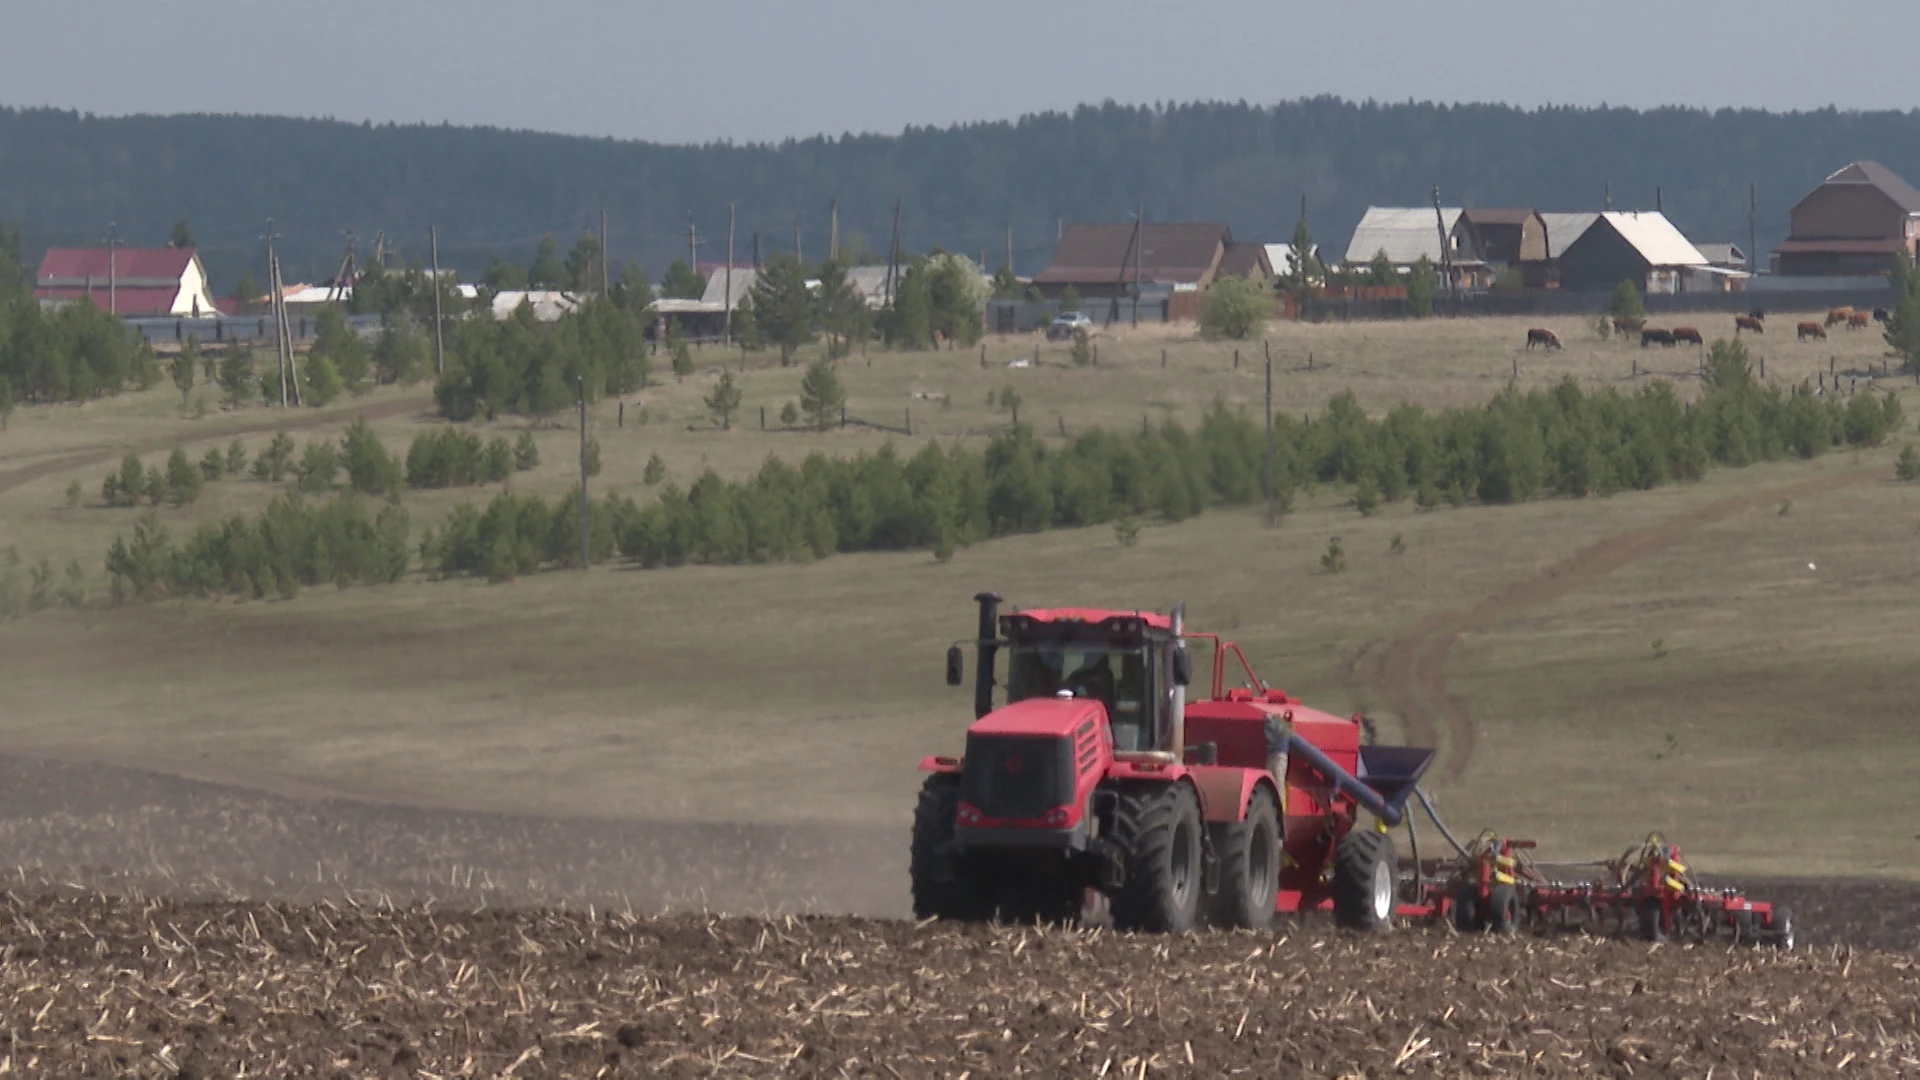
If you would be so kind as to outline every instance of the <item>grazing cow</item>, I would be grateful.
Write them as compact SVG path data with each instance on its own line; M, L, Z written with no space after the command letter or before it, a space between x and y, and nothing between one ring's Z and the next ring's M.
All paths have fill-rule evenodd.
M1736 336L1743 330L1750 330L1756 333L1764 334L1764 323L1759 316L1735 316Z
M1827 336L1823 327L1819 322L1805 321L1797 324L1797 338L1801 341L1812 339L1825 340Z
M1637 329L1636 320L1630 317L1615 315L1611 320L1614 332L1619 335L1624 336L1633 332Z
M1872 314L1873 321L1885 324L1890 321L1890 312L1885 308L1875 308Z
M1561 349L1562 345L1556 334L1552 330L1541 328L1532 328L1527 331L1526 349L1531 350L1536 344L1548 349Z
M1766 309L1756 308L1749 311L1749 317L1754 320L1763 322L1767 314Z
M1869 313L1856 311L1849 316L1847 323L1848 329L1863 329L1868 327L1870 323Z
M1672 332L1662 329L1644 329L1641 334L1641 345L1644 349L1652 344L1658 343L1664 347L1673 347L1676 343Z
M1842 307L1830 310L1826 316L1824 326L1828 328L1845 323L1853 313L1851 307Z
M1700 346L1704 346L1703 338L1698 328L1686 327L1677 327L1670 332L1675 343L1684 342Z

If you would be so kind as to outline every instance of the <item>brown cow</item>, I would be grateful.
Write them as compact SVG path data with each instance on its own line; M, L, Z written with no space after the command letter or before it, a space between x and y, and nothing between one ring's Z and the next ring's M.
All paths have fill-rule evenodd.
M1530 328L1527 332L1526 348L1530 350L1537 344L1548 349L1561 349L1562 345L1556 334L1550 330L1542 328Z
M1764 334L1764 323L1760 317L1748 316L1735 316L1736 336L1743 330L1750 330L1756 333Z
M1816 339L1825 340L1827 336L1823 327L1819 322L1805 321L1797 324L1797 340L1804 341L1810 339Z
M1676 327L1670 332L1675 343L1684 342L1700 346L1704 345L1703 337L1697 328L1687 327Z
M1641 336L1641 347L1646 348L1653 344L1659 344L1665 347L1673 347L1676 343L1673 333L1665 329L1653 328L1642 329Z
M1824 326L1828 328L1845 323L1853 315L1852 307L1841 307L1830 310L1826 316Z
M1613 329L1617 335L1626 336L1638 331L1645 321L1627 316L1614 315L1611 320Z
M1863 329L1868 327L1870 323L1870 313L1856 311L1849 316L1847 323L1848 329Z

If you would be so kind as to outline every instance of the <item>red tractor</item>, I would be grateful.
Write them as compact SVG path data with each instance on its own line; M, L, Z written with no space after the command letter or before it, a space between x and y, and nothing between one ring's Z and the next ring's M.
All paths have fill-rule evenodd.
M1231 927L1266 928L1277 912L1330 908L1343 925L1368 929L1386 926L1396 915L1429 916L1434 910L1416 873L1403 880L1388 827L1401 823L1433 750L1362 744L1362 721L1313 710L1257 679L1237 645L1184 629L1180 605L1170 613L1081 609L999 610L1000 597L980 593L974 714L963 757L926 757L912 840L911 879L915 916L967 920L1071 920L1104 907L1118 929L1180 932L1204 922ZM1212 647L1208 694L1189 701L1190 641ZM958 643L947 654L947 683L964 682L964 655ZM1229 656L1246 676L1241 687L1225 687ZM996 657L1007 652L1005 682L996 678Z

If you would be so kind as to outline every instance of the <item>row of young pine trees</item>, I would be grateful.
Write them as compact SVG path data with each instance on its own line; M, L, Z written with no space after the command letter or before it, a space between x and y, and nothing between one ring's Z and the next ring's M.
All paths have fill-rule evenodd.
M619 494L591 501L586 548L594 561L624 558L644 567L809 560L856 551L926 549L945 560L960 546L1008 534L1148 519L1180 521L1213 507L1258 503L1264 496L1265 442L1260 416L1217 403L1192 430L1172 421L1131 431L1091 429L1065 442L1046 441L1025 425L1012 425L979 448L931 443L907 457L890 447L846 459L814 453L795 464L773 456L751 477L730 481L709 470L682 488L651 461L645 478L659 496L644 505ZM1904 422L1894 395L1866 392L1842 399L1756 382L1743 347L1722 341L1709 350L1702 394L1690 403L1663 381L1626 393L1609 386L1589 391L1569 378L1547 391L1506 391L1483 405L1432 412L1410 404L1370 417L1345 393L1316 416L1275 416L1274 489L1280 508L1319 485L1347 490L1361 513L1409 498L1420 508L1515 502L1544 496L1585 497L1697 479L1710 468L1816 455L1838 445L1879 445ZM289 593L304 585L392 580L416 565L431 575L502 579L577 562L581 548L577 499L502 492L484 506L461 504L442 524L414 540L398 499L378 507L352 495L322 504L288 494L259 515L204 527L177 545L151 520L117 542L108 562L119 594L149 596L183 592ZM437 449L419 444L385 490L450 483L488 476L485 447L450 434L451 459L483 462L428 470Z

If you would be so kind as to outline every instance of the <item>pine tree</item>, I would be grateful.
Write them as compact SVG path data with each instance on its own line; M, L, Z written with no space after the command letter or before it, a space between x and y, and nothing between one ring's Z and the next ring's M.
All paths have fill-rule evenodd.
M730 430L731 418L740 407L742 399L742 391L735 383L731 373L723 370L720 379L711 393L704 398L705 405L720 427L724 430Z
M811 341L814 335L814 308L812 296L806 285L804 270L797 261L785 256L777 256L765 265L757 276L751 293L754 325L765 340L779 348L782 366L790 366L795 350Z
M802 380L800 390L800 410L816 430L825 431L844 409L846 398L844 390L831 364L823 359L811 364Z

